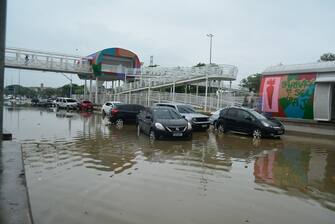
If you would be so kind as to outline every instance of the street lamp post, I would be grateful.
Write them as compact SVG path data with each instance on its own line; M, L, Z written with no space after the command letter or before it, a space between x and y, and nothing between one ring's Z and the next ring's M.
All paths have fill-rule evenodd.
M204 110L207 111L207 106L208 90L208 71L206 71L206 81L205 96L205 103ZM210 39L210 52L209 63L211 66L212 62L212 39L214 35L212 34L207 34L207 37L211 38Z
M71 78L66 75L62 73L61 74L70 81L70 96L68 97L72 98L72 76Z
M207 37L211 38L210 39L210 51L209 64L212 64L212 39L214 35L212 34L207 34Z

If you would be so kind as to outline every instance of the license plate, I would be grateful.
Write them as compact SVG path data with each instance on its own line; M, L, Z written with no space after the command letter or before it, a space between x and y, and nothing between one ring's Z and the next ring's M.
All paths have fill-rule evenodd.
M173 136L178 137L184 136L183 135L183 133L173 133Z
M203 128L206 128L208 126L206 125L202 125Z

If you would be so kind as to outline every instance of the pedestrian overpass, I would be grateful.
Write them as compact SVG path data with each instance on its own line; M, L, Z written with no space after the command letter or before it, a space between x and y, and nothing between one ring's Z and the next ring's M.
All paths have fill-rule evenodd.
M198 86L204 86L206 90L204 104L198 106L203 106L206 111L207 105L207 92L208 88L211 84L215 84L217 88L221 88L224 81L228 81L230 83L229 87L231 88L231 82L236 79L238 70L236 66L231 65L227 65L209 64L211 65L188 67L173 67L175 68L157 67L127 68L121 65L108 65L108 71L114 73L123 74L123 82L121 85L120 80L112 80L112 93L119 98L130 98L132 94L145 92L149 103L152 91L159 91L163 89L170 88L171 91L172 101L176 101L176 95L175 90L176 86L182 86L196 85L198 95ZM84 98L89 99L97 104L103 103L100 99L104 99L101 96L101 86L104 81L111 81L104 77L100 77L94 74L92 67L92 61L89 57L52 52L10 47L5 49L5 67L9 68L22 69L63 73L70 73L77 74L80 78L85 80L85 88ZM90 87L87 89L86 80L90 80ZM96 80L95 88L92 87L92 80ZM89 97L85 94L89 91ZM129 76L134 76L129 80Z
M57 72L62 73L85 74L92 74L92 70L88 60L84 57L75 55L71 55L59 53L43 51L32 50L20 48L5 48L5 67L9 68L22 69L42 71Z

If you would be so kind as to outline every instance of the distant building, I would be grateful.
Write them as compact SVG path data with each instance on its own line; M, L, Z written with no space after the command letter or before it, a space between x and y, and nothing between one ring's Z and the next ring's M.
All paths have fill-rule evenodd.
M335 62L319 62L315 63L294 65L279 65L266 68L262 74L262 78L260 92L261 110L270 113L274 116L291 118L310 119L325 121L335 120Z

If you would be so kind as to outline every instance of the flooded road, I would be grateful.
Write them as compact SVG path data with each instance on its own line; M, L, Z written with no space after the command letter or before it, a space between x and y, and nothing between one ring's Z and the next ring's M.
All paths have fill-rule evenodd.
M25 108L18 109L4 108L4 127L13 133L14 140L22 143L27 180L34 219L37 224L58 223L170 223L334 223L335 217L335 140L321 140L292 136L285 136L281 139L263 139L257 142L248 137L231 134L217 134L212 131L194 133L192 141L158 141L150 143L149 138L143 134L137 136L135 126L125 126L121 131L110 125L101 116L88 113L67 113Z

